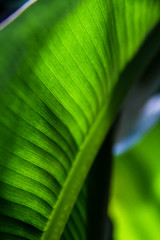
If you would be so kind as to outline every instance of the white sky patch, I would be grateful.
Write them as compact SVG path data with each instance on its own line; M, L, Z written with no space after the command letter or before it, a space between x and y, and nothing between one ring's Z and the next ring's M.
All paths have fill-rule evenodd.
M30 0L25 3L23 5L10 15L10 16L0 23L0 30L1 30L6 27L6 26L12 22L19 16L30 6L37 1L39 0Z

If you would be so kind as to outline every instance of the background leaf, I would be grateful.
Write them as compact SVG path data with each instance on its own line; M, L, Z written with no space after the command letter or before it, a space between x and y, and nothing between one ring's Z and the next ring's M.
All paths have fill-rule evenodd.
M156 124L158 125L135 147L124 154L115 158L113 175L112 182L112 194L111 200L109 206L109 212L112 219L114 223L114 238L118 240L121 239L138 239L136 240L144 239L148 240L153 239L158 240L160 232L159 227L159 202L160 192L159 190L160 178L159 153L160 155L159 144L160 128L160 124Z

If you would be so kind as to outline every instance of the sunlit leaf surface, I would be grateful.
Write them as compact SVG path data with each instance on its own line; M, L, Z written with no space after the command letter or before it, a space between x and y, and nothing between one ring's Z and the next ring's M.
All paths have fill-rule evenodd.
M119 79L120 74L139 49L148 34L154 27L159 20L160 2L155 0L132 1L98 0L66 1L47 1L39 0L18 18L0 32L0 148L0 214L0 239L26 239L37 240L41 239L56 240L60 238L74 203L95 156L115 116L117 109L111 109L110 99ZM64 236L65 239L79 239L75 232L71 232ZM121 99L121 92L119 88L117 97Z

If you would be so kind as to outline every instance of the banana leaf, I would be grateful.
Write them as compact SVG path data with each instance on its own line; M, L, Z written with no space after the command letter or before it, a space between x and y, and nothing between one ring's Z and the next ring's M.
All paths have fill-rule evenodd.
M56 240L60 239L74 204L91 166L115 118L124 97L132 82L147 64L159 47L159 32L156 27L159 21L160 4L158 0L145 0L141 1L91 0L74 1L70 0L52 1L39 0L35 3L8 25L2 26L0 37L0 148L0 239L7 239ZM132 61L150 34L151 38L142 52L141 57ZM77 239L69 232L65 239ZM131 71L130 66L135 66Z

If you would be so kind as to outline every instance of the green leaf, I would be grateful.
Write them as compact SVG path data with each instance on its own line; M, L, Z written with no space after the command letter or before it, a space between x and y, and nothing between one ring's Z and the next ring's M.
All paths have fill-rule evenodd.
M83 239L90 239L94 240L101 239L111 239L112 233L114 229L115 221L113 221L113 226L107 216L108 198L108 194L114 190L112 188L117 188L114 183L116 176L111 178L111 191L110 188L110 178L112 167L112 160L117 161L117 159L113 159L110 152L114 150L112 149L114 133L113 135L114 123L109 134L108 133L106 138L94 162L80 193L65 227L63 235L61 240L66 239L74 239L78 240ZM152 68L153 62L155 62L155 58L151 61L152 65L149 65L146 71L146 63L153 58L147 55L144 61L144 52L148 49L153 49L156 45L156 43L160 36L158 38L157 30L159 29L159 25L154 34L152 33L150 37L145 42L138 53L133 59L126 67L124 72L120 75L118 84L113 95L111 99L111 108L117 108L119 99L119 97L115 98L115 93L118 97L117 90L121 86L125 86L123 89L123 94L121 89L121 95L125 95L125 92L128 88L128 84L127 80L135 80L142 74L142 77L148 80L148 71L152 76L152 85L158 76L159 70L157 73L158 64ZM111 207L112 213L114 210L114 205L112 208L113 203L111 201ZM145 76L142 73L145 68ZM119 118L117 118L116 122L119 122ZM117 228L115 232L114 234L117 234ZM122 224L120 219L119 225ZM118 171L118 167L114 171ZM153 139L149 142L154 142ZM125 225L124 227L124 233L125 231ZM127 236L122 238L128 238ZM155 42L155 38L157 39ZM143 135L140 137L144 137Z
M135 147L124 154L115 158L114 171L113 171L111 200L109 206L109 212L115 227L114 238L118 240L121 239L129 239L133 240L135 239L139 240L144 239L153 239L158 240L160 231L159 228L159 207L160 193L159 189L160 183L160 172L159 157L160 153L159 144L160 128L160 124L157 124L147 136Z
M124 94L123 86L118 86L119 77L128 63L136 54L150 31L155 27L159 20L160 2L156 1L145 0L141 1L83 0L76 5L74 1L45 1L39 0L17 19L0 32L0 113L0 164L1 170L0 179L1 199L0 210L1 216L0 237L4 239L36 239L56 240L60 239L67 220L92 163L113 121ZM126 90L130 86L131 80L127 78ZM158 45L154 46L150 51L154 52ZM153 55L148 50L143 60L147 54ZM137 63L139 69L141 64Z

